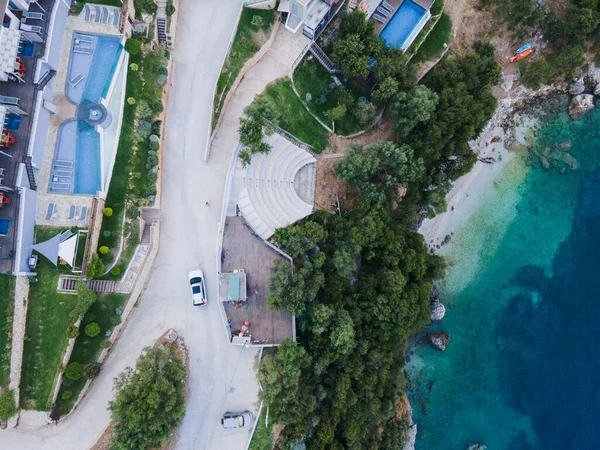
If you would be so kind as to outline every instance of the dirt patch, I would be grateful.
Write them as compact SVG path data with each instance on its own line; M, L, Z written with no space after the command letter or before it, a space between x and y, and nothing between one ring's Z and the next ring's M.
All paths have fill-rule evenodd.
M92 446L90 450L108 450L110 446L110 441L112 437L116 423L112 421L100 437L96 443Z
M349 149L351 143L362 145L369 145L377 142L394 140L393 119L390 115L386 115L380 127L356 137L352 138L347 138L335 135L330 135L327 149L318 157L316 181L315 196L315 204L316 208L325 210L331 212L337 211L337 203L338 197L341 204L346 206L346 208L354 202L356 198L356 193L351 190L348 185L340 180L335 174L335 168Z
M267 34L263 29L259 29L258 31L254 32L252 37L254 41L258 46L262 47L262 46L268 39L271 33Z

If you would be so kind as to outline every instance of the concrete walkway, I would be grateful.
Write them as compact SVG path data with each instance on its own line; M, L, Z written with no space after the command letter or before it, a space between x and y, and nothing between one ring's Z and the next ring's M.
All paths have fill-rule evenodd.
M181 0L175 48L172 87L167 108L163 173L163 193L161 219L161 246L147 287L96 380L74 414L57 425L44 425L43 413L24 413L17 429L0 431L0 448L82 450L92 446L111 420L106 406L112 397L113 378L127 366L134 364L142 349L151 344L169 328L174 328L190 348L190 399L186 415L178 436L177 449L244 449L248 438L248 430L225 432L220 425L221 414L227 410L257 410L258 385L252 368L257 356L257 350L231 346L226 340L217 305L216 248L217 232L220 213L217 206L206 207L205 202L210 201L212 205L221 205L229 161L235 145L221 153L215 151L209 165L202 162L213 99L213 91L242 0ZM202 308L192 307L187 277L188 272L199 267L204 270L208 281L208 306Z
M251 104L255 97L263 92L268 85L279 78L286 76L291 76L293 63L311 41L300 33L294 34L280 26L276 37L271 48L247 73L239 85L233 97L223 112L222 121L213 141L210 153L210 162L219 161L224 157L230 159L238 141L238 132L239 120L243 114L244 109Z

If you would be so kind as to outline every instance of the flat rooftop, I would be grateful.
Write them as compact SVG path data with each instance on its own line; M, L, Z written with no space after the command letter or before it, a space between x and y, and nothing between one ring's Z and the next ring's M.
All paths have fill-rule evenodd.
M271 269L277 260L285 258L278 252L269 246L260 238L255 235L240 216L226 217L222 250L222 274L231 273L237 270L243 269L246 277L247 299L245 303L229 303L224 296L224 292L220 291L226 314L229 318L232 334L237 334L246 320L250 320L249 333L256 344L272 345L281 343L284 339L294 337L294 323L292 317L280 311L274 312L267 309L266 300L269 293L269 281Z

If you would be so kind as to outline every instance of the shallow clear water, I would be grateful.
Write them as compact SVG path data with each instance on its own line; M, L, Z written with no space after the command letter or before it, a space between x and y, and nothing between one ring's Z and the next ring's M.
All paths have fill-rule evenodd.
M600 358L596 356L594 335L600 304L594 281L600 278L600 174L598 170L600 158L600 112L594 112L578 122L571 122L565 113L548 113L541 119L535 144L514 159L495 183L495 188L461 229L456 230L451 244L445 248L451 266L442 287L447 313L443 321L431 327L450 332L452 341L444 353L425 345L414 350L407 368L412 378L410 395L418 428L417 449L466 449L470 444L479 443L491 449L543 449L600 448L600 433L595 431L597 418L600 414L595 374Z
M91 102L99 102L102 97L106 96L116 68L122 48L119 38L107 37L98 37L88 77L83 95L83 99Z
M409 0L405 0L402 4L400 8L389 21L380 35L388 47L401 47L421 18L425 14L425 10L420 6Z

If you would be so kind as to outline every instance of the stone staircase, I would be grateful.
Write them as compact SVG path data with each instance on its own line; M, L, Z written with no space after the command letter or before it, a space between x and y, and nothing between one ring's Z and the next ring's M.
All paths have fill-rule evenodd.
M84 284L89 288L95 292L110 293L121 292L120 282L107 280L84 280ZM61 277L59 279L59 291L66 292L76 292L76 285L79 278L71 277Z

